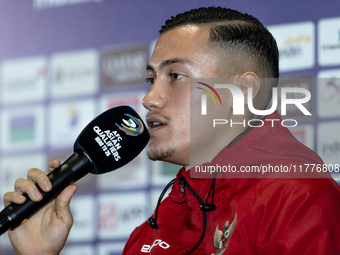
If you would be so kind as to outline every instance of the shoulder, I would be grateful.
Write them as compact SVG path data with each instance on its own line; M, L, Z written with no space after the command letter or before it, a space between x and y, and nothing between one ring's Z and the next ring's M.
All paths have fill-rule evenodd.
M258 233L258 241L257 246L262 247L262 254L269 254L273 250L282 249L282 253L277 254L289 254L293 251L303 254L335 254L334 251L340 251L340 245L337 241L340 237L339 231L340 227L339 215L340 209L340 189L338 184L332 179L285 179L264 179L259 181L256 186L257 196L250 218L257 224Z
M324 219L327 218L327 215L334 219L334 218L338 217L340 210L340 186L332 179L287 179L281 178L283 179L264 179L258 182L256 186L256 199L253 208L253 212L257 214L258 217L262 218L274 213L279 213L281 218L288 218L295 214L303 214L302 215L313 212L318 216Z
M336 199L340 200L340 186L331 178L286 178L274 179L269 178L265 179L261 179L256 186L257 195L264 198L268 197L277 196L289 198L297 197L302 195L306 196L321 197L332 197Z

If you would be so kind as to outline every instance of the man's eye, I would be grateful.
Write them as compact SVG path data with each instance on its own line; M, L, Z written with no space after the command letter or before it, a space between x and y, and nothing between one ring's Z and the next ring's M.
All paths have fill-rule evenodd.
M151 85L153 85L155 81L155 78L146 78L146 82Z
M183 77L183 75L182 74L172 73L171 72L170 77L172 80L177 80Z

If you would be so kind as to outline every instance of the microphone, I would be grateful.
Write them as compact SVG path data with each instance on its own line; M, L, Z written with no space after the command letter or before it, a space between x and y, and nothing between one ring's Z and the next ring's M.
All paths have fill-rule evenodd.
M11 203L0 212L0 236L9 229L13 229L24 222L45 205L56 198L64 188L80 179L88 173L97 174L101 174L115 170L126 164L132 160L144 149L148 142L150 137L149 133L144 123L135 111L130 106L120 106L108 110L98 116L87 125L77 138L74 144L74 154L69 157L65 162L49 174L48 177L52 184L52 189L48 192L44 192L38 187L43 197L39 202L33 202L25 193L26 201L22 204Z

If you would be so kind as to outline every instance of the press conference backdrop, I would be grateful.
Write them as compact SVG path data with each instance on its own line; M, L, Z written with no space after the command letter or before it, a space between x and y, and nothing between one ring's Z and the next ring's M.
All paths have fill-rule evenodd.
M260 19L272 32L277 39L280 51L280 68L282 77L306 78L305 83L292 81L292 85L307 88L313 94L307 108L313 115L307 118L296 115L299 125L291 131L302 142L313 149L329 164L340 164L340 80L340 33L340 2L336 0L285 0L202 1L192 0L155 1L73 0L2 0L0 6L0 203L5 192L13 189L14 179L25 177L28 169L34 167L45 169L50 158L57 158L62 161L72 154L72 144L83 127L97 115L107 109L119 105L131 105L144 117L146 113L140 101L148 90L145 68L160 28L169 17L192 8L211 5L228 7L252 14ZM177 172L180 167L151 161L143 154L120 170L100 176L89 175L79 182L79 189L72 201L72 210L74 217L74 225L62 255L109 255L120 254L131 231L152 214L160 191ZM0 254L15 254L12 250L7 236L3 234L0 238Z

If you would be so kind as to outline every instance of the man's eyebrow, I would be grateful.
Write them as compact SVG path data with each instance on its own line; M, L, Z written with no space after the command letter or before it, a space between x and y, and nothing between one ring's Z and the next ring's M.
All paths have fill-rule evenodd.
M166 67L176 63L187 64L191 64L191 61L187 59L177 58L173 58L175 59L170 59L162 61L159 66L159 69L162 69ZM155 72L155 68L150 64L147 64L146 69L147 71L151 71Z

